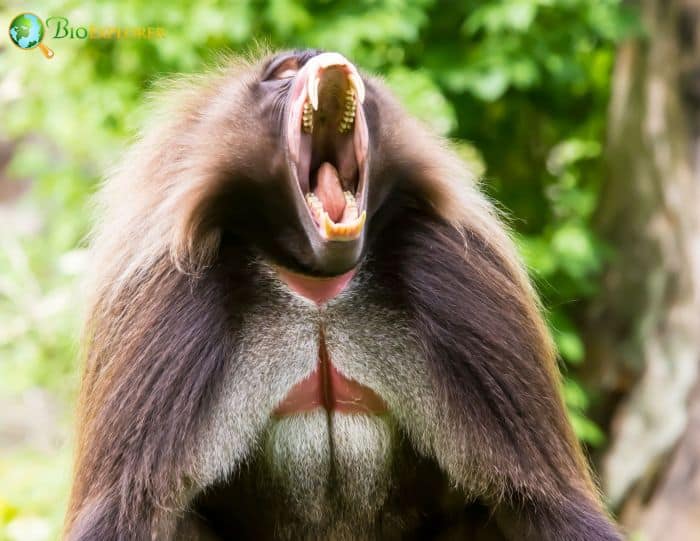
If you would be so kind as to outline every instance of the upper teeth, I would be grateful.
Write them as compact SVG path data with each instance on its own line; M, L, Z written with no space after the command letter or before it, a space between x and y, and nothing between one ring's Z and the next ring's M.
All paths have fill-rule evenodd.
M349 87L346 91L343 113L338 126L338 132L342 134L348 133L352 127L355 119L357 103L355 90ZM305 133L313 133L313 104L308 99L304 102L302 116L302 128Z
M313 130L313 115L312 106L308 100L304 102L302 118L302 124L303 130L307 133L311 133Z
M353 88L348 88L346 92L346 98L343 116L339 125L338 130L341 133L347 133L352 126L354 121L356 110L355 92L354 92Z
M355 90L360 104L363 104L365 99L365 89L364 84L361 78L357 72L353 67L349 76L350 84Z

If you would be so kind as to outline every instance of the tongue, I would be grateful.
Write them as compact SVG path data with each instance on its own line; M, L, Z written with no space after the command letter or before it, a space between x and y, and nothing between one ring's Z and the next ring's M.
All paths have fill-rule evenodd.
M318 168L316 186L313 193L319 198L323 205L324 209L332 220L337 223L341 220L345 206L345 198L337 170L332 164L325 162Z

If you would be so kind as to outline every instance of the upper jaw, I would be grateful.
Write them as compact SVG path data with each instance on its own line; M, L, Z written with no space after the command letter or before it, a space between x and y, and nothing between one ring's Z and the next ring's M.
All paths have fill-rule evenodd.
M342 273L356 265L362 251L366 218L368 174L368 130L363 107L365 88L357 69L339 53L322 53L310 59L297 74L292 84L286 112L286 151L292 186L292 191L297 213L315 256L313 266L324 274Z

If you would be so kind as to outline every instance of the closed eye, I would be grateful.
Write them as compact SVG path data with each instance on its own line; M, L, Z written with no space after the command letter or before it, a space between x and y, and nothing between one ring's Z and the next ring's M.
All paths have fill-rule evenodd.
M299 69L299 63L297 58L292 56L285 59L278 64L279 65L272 66L266 79L288 79L294 77L297 73Z

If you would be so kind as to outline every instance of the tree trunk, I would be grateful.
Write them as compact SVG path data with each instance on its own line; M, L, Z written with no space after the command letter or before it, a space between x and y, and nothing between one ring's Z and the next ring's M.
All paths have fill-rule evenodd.
M700 387L698 381L700 357L700 0L637 0L647 35L621 45L617 56L610 109L607 155L609 174L602 193L597 225L600 233L615 249L616 255L605 272L599 297L592 303L586 327L588 354L595 377L588 380L609 395L625 397L616 406L610 427L610 443L601 462L603 488L629 531L640 530L648 541L699 539L700 523Z

